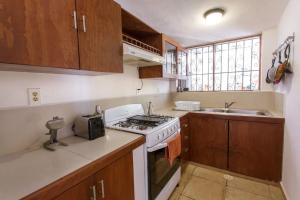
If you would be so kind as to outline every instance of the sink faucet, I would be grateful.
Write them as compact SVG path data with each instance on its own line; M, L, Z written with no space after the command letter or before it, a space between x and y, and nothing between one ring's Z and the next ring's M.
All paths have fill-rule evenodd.
M225 109L229 109L232 105L236 103L237 102L233 102L229 103L225 102Z
M147 114L148 116L152 115L153 112L152 107L152 103L150 100L148 103L148 107Z

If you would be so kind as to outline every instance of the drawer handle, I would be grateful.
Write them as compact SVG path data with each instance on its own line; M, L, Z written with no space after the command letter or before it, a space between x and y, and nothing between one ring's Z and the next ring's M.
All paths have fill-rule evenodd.
M73 18L74 29L77 29L77 15L76 11L73 11L73 16L72 14Z
M105 193L104 184L104 180L102 180L97 183L100 185L99 194L103 200L105 197Z
M189 139L189 136L184 136L184 139L187 140Z
M83 26L83 32L86 33L87 32L86 21L86 16L84 15L82 16Z
M188 124L183 124L183 127L186 128L188 127Z
M185 148L184 152L185 151L186 154L189 150L189 148Z
M93 200L96 200L97 199L96 194L96 188L97 187L93 186L89 188L92 190L92 194L93 196L89 199Z

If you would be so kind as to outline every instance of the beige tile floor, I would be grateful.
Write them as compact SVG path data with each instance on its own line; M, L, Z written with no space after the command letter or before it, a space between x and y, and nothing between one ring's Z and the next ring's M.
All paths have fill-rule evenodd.
M229 175L212 169L205 168L188 163L183 172L181 180L178 187L174 191L169 199L170 200L284 200L282 193L280 188L275 186L266 184L243 178Z

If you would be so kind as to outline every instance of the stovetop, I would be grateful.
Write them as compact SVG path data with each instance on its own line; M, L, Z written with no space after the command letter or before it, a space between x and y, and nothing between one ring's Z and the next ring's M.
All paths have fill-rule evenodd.
M144 131L151 129L153 129L170 121L175 117L156 115L136 115L131 117L130 117L122 121L120 121L112 125L113 127L118 128L123 128L135 130Z
M179 118L175 117L166 116L160 115L145 115L145 113L142 104L129 104L125 105L116 107L105 110L105 126L108 128L139 134L145 135L146 139L146 146L151 147L167 139L167 138L180 131L180 125Z

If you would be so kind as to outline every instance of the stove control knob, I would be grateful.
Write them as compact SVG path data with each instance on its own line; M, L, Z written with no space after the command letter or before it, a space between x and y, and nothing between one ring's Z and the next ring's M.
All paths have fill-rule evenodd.
M160 140L160 135L157 135L157 140Z

